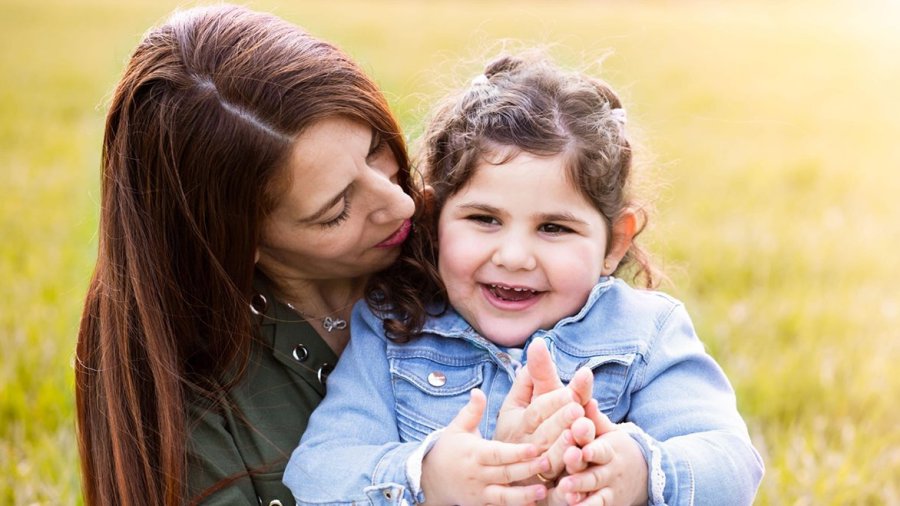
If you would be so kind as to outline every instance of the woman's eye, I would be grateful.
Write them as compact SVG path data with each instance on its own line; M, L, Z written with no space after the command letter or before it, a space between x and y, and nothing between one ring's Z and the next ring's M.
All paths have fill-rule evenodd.
M385 152L389 145L380 132L373 130L371 142L367 155L367 161L370 161L376 158L380 155Z
M499 224L498 220L492 216L488 215L469 215L464 219L475 222L480 224L489 225Z
M556 235L564 234L573 232L573 230L567 227L558 224L552 223L545 223L547 224L542 224L539 228L540 231L546 233Z
M328 221L321 223L321 227L330 228L335 227L346 221L349 216L350 208L350 201L345 199L344 207L339 215L332 219Z

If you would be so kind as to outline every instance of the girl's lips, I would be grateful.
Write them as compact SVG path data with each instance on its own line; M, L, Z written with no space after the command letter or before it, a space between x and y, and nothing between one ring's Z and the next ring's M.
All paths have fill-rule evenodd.
M535 292L532 296L519 300L510 300L499 297L496 295L490 284L481 284L482 293L488 303L498 309L506 311L521 311L527 309L535 304L541 299L544 292Z
M407 238L411 230L411 220L406 219L395 232L383 241L376 245L377 248L392 248L401 245Z

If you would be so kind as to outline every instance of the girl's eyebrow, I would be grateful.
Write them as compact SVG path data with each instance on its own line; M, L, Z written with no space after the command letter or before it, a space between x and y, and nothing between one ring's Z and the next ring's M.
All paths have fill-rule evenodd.
M569 212L556 212L554 213L544 213L538 215L538 220L544 222L564 222L585 224L586 221Z
M349 184L348 187L344 188L340 193L330 200L310 216L297 220L301 223L311 223L321 219L324 215L344 198L349 190Z
M479 211L491 214L498 214L502 211L498 208L494 207L487 204L476 202L468 202L460 204L458 207L461 209Z

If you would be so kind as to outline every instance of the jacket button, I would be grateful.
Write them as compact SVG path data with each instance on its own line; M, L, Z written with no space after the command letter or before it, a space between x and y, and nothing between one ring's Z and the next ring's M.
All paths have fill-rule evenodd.
M511 361L510 355L504 352L501 352L497 354L497 356L504 365L509 365Z
M324 363L318 370L317 374L319 382L323 385L325 385L327 380L328 375L334 370L334 366L328 363Z
M440 387L446 384L446 375L439 371L434 371L429 374L427 378L428 383L435 387Z
M275 500L270 501L268 505L269 506L283 506L281 501L277 499L273 499Z
M390 489L385 489L383 492L384 497L388 500L392 500L393 498L393 491Z
M293 351L293 358L299 362L303 362L307 360L309 353L306 347L302 344L297 344Z

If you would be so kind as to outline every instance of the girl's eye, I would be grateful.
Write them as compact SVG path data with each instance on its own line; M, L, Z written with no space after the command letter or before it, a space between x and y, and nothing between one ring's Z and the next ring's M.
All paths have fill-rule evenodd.
M349 216L350 208L350 200L345 198L344 208L338 216L328 221L321 223L320 225L325 228L330 228L335 227L346 221Z
M492 225L499 224L499 221L495 218L489 215L469 215L464 219L475 222L479 224L488 225Z
M539 227L539 231L545 233L554 235L558 235L570 233L574 231L567 227L558 224L552 223L543 224Z

